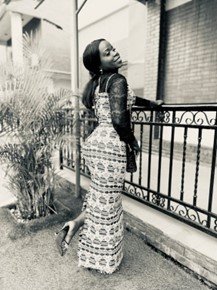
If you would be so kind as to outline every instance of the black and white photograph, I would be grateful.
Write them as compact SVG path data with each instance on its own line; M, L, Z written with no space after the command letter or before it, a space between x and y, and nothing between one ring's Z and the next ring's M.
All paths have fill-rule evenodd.
M217 290L217 65L217 0L0 0L0 290Z

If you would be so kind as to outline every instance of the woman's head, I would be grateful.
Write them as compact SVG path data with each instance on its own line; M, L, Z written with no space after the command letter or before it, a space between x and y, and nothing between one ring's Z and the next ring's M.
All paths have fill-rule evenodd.
M87 45L83 54L83 61L84 65L89 72L93 75L99 75L104 72L114 71L121 67L122 65L122 61L119 54L116 50L109 42L104 39L97 39Z

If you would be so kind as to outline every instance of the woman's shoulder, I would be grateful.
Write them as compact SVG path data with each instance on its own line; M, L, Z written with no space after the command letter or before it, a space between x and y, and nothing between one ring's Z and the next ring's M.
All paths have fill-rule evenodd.
M123 75L119 73L114 73L116 74L111 74L110 78L108 82L108 91L113 87L121 86L122 88L123 86L126 87L127 85L127 81L124 75Z
M119 73L113 73L115 74L111 74L111 80L115 81L118 80L127 82L126 77L123 75Z
M102 92L106 90L106 87L108 92L110 88L117 85L119 83L120 85L120 83L124 84L123 83L127 84L127 82L126 77L119 73L107 73L101 77L100 84L100 92Z

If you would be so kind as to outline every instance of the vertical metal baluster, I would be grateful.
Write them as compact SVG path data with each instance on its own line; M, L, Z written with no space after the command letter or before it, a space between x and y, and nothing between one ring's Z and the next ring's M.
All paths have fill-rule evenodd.
M214 182L215 176L216 160L217 142L217 130L215 127L214 138L213 146L212 159L212 164L211 168L210 183L209 195L208 208L208 212L211 213L212 209L213 196ZM207 220L207 227L210 228L211 222L211 217L212 216L208 215ZM216 114L216 118L215 125L217 125L217 112Z
M70 123L70 133L72 136L73 138L73 131L74 123L73 125L74 120L73 118L72 111L70 111L70 121L69 119ZM73 147L75 146L73 142L72 146L70 146L71 151L70 154L70 167L73 168Z
M60 168L62 171L63 167L63 152L62 145L59 150L59 160Z
M73 168L73 155L71 150L70 155L69 164L70 168Z
M181 182L180 199L182 201L183 201L184 193L184 186L185 170L186 155L187 139L187 135L188 129L189 128L185 127L184 132L184 138L183 149L182 166Z
M196 206L197 200L197 191L198 185L199 169L200 161L201 145L202 134L202 130L203 129L199 128L198 135L198 142L197 151L196 166L195 177L194 192L193 201L193 205Z
M70 123L69 111L67 108L66 112L67 110L67 117L66 122L67 120L66 125L66 132L68 133L71 131L69 130L70 128L69 122Z
M63 152L63 163L66 159L66 147L64 147Z
M63 119L65 123L65 118L64 113L63 111L63 115L59 114L59 119L58 121L60 133L61 133L65 130L64 129ZM61 145L59 151L59 160L60 168L62 171L63 167L63 163L64 161L63 154L63 145Z
M161 177L162 161L162 149L163 133L163 126L161 126L159 127L160 131L160 135L159 150L158 168L158 175L157 188L157 192L160 193ZM160 196L157 196L157 205L161 204L160 203Z
M150 188L151 172L151 161L152 147L152 143L153 127L153 111L151 111L150 121L150 125L149 140L149 146L148 165L148 169L147 186L148 189L147 194L147 201L151 200L150 199Z
M74 133L75 119L75 112L73 108L72 115L72 122L73 126L72 127L72 132L71 133L73 138ZM72 157L72 168L75 169L75 163L73 149L71 153ZM73 145L74 147L72 148L75 148L75 139Z
M62 127L61 128L65 135L66 131L65 129L66 119L66 114L64 110L62 118L62 125L61 123Z
M69 145L67 147L67 166L70 166L70 158Z
M86 125L88 121L88 117L87 114L84 113L80 121L80 128L82 132L82 139L83 143L85 141L86 129L87 125ZM81 170L84 174L85 172L85 160L81 155L81 160L80 160L82 167L81 165Z
M170 201L172 185L172 181L173 165L173 161L174 145L175 128L175 121L176 113L177 112L173 111L172 120L171 138L170 149L170 156L169 171L168 188L168 202L167 209L170 210Z
M132 130L134 133L135 135L135 125L136 124L132 123ZM131 173L130 176L130 182L133 182L133 173Z
M143 138L143 126L145 125L141 124L140 127L140 147L139 162L139 185L141 185L142 181L142 154Z

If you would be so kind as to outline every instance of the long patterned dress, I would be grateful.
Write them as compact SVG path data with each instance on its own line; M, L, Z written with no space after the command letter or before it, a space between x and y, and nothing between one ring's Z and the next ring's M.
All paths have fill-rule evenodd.
M86 209L85 221L80 233L78 252L79 261L79 265L88 268L96 269L101 272L111 274L119 267L123 257L123 250L122 245L124 225L123 224L123 214L121 193L123 188L124 179L126 170L126 147L125 142L121 141L119 136L113 126L111 115L111 105L109 99L109 95L106 87L104 92L100 92L99 85L95 92L94 100L95 106L95 112L99 125L85 141L82 147L82 153L85 159L91 174L91 184L82 209ZM134 100L134 96L131 90L128 90L127 107L131 106ZM112 76L110 81L112 82ZM106 85L108 85L108 79Z

